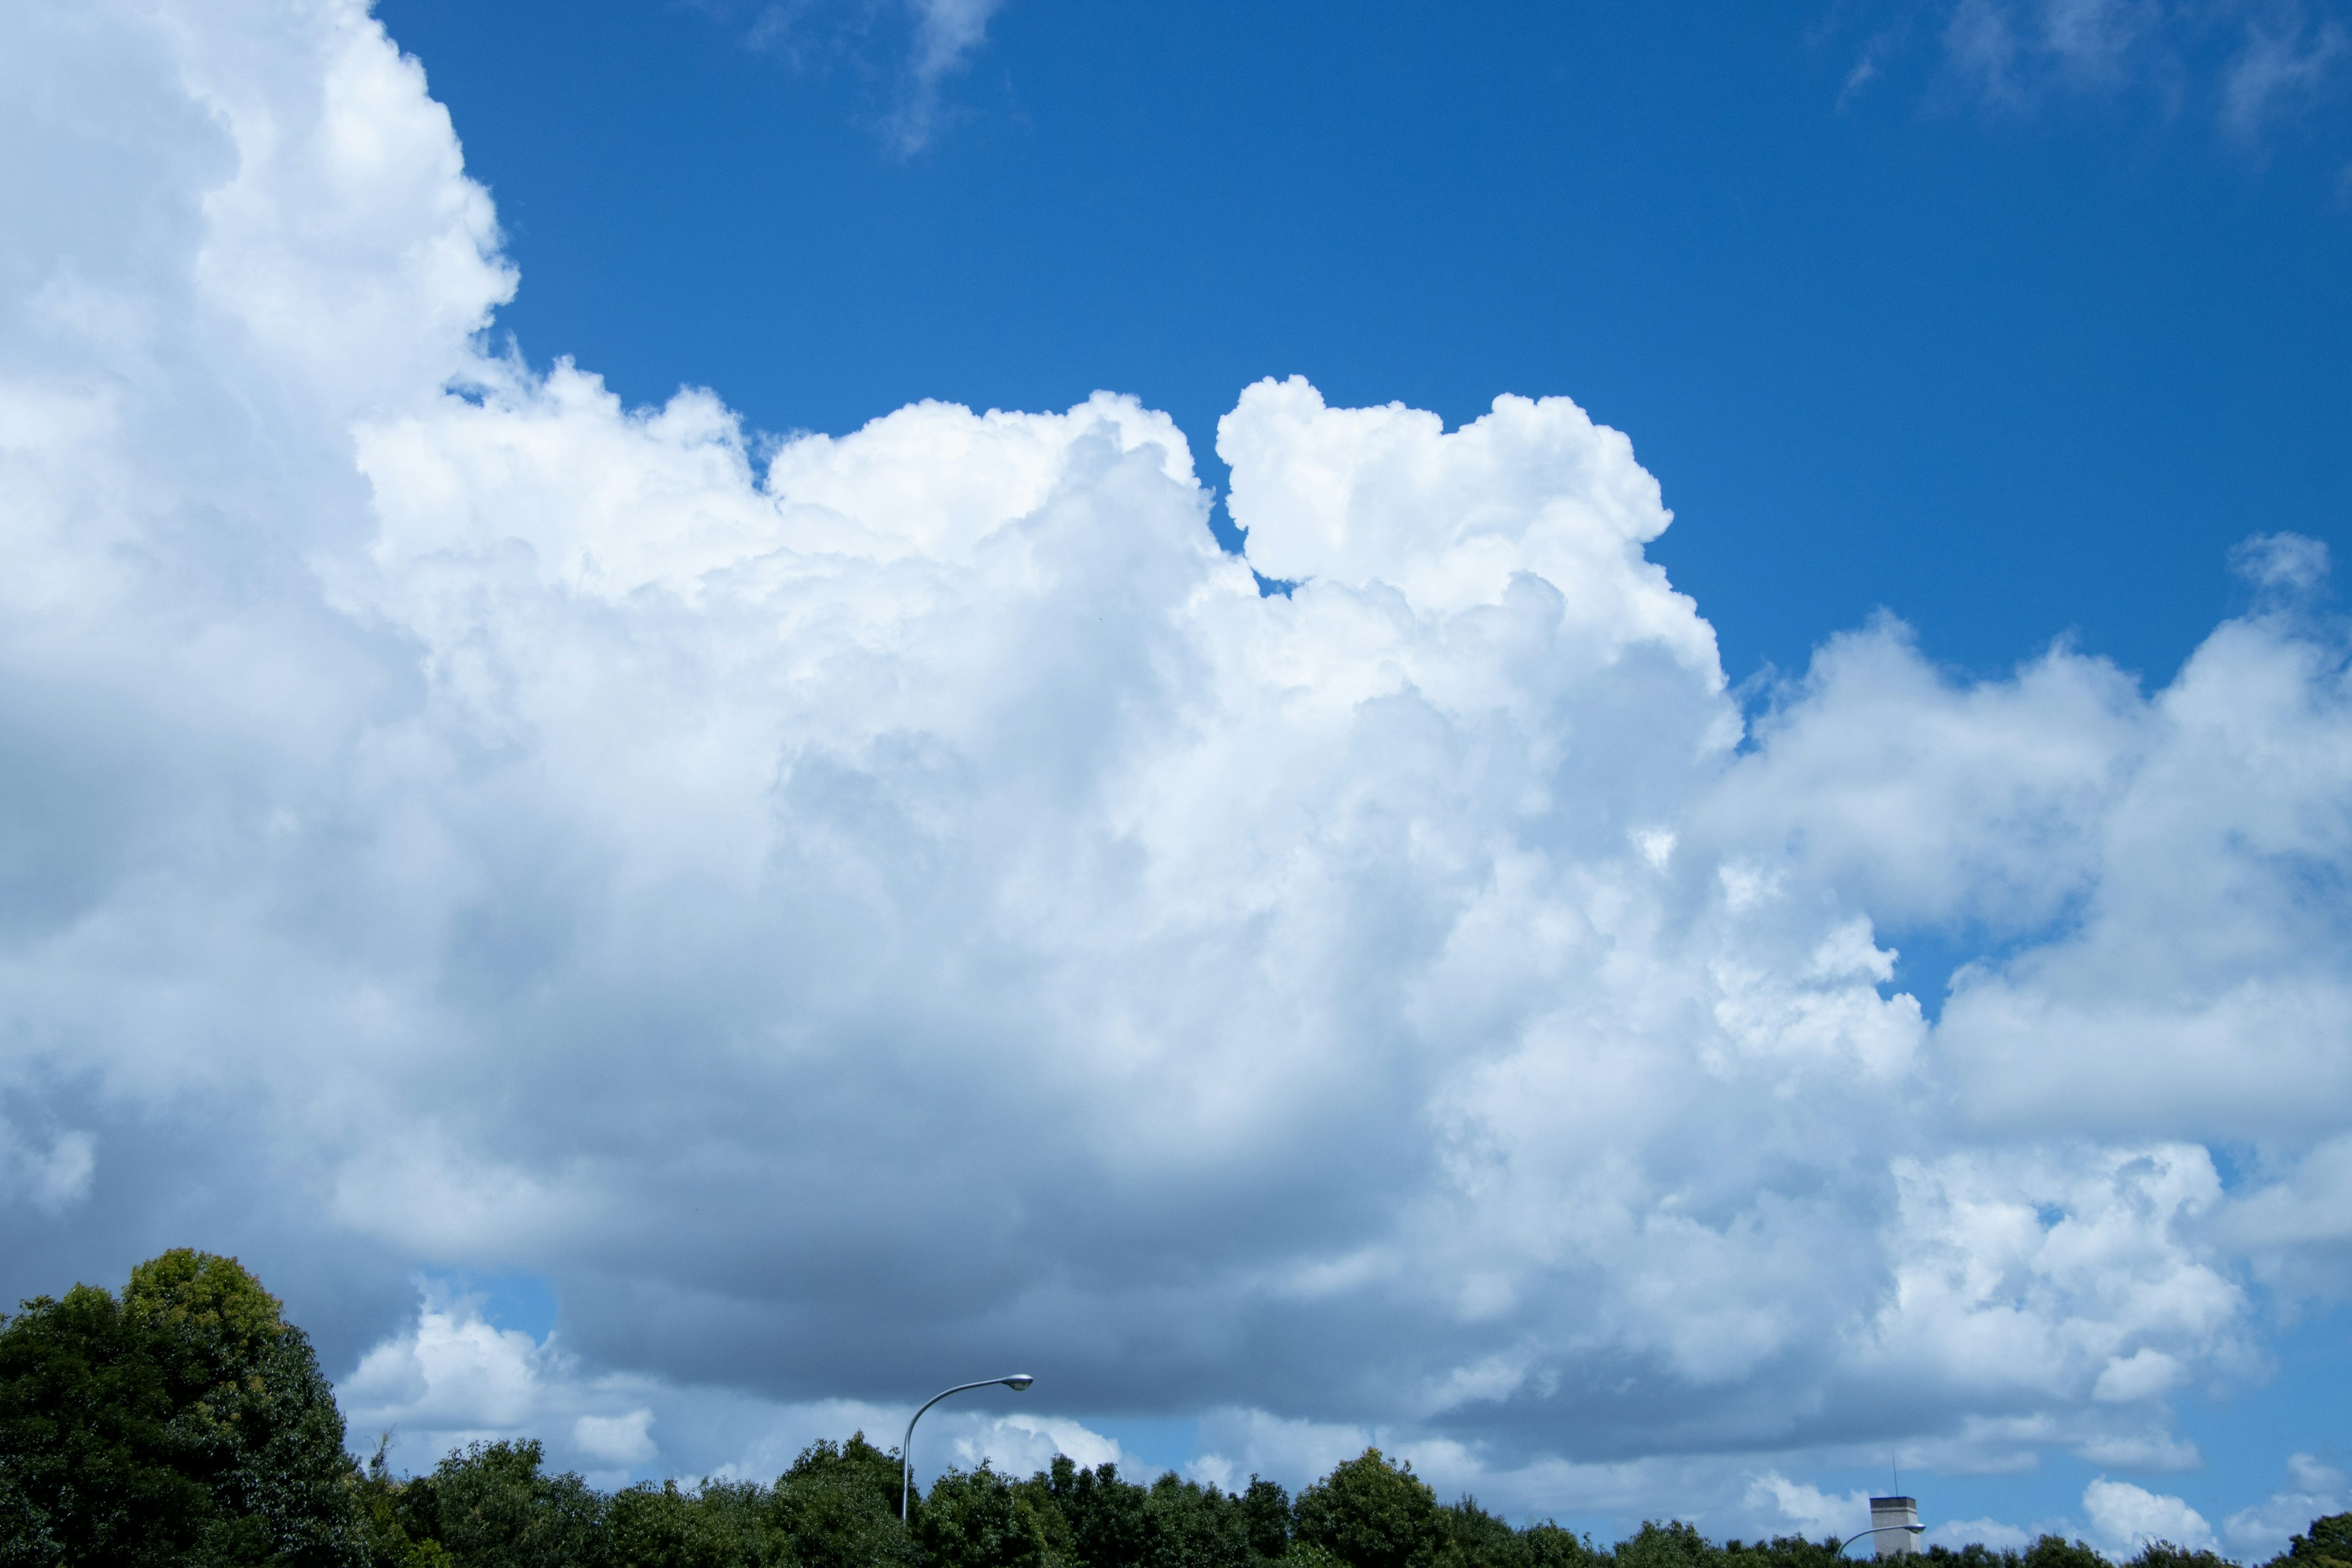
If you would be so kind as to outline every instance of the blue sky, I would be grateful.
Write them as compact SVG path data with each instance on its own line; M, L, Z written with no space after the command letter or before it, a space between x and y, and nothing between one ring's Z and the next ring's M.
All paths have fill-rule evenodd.
M1200 450L1238 387L1265 374L1306 374L1337 403L1403 402L1464 421L1502 392L1567 395L1633 437L1678 520L1655 553L1708 610L1733 676L1801 668L1815 641L1886 605L1911 620L1936 658L1990 672L2067 635L2161 682L2231 603L2223 553L2245 533L2287 528L2340 542L2352 489L2345 449L2352 334L2352 112L2324 87L2242 130L2222 121L2234 30L2181 24L2094 83L2032 65L2014 100L1988 95L1952 61L1937 9L1889 5L1376 6L1010 4L941 95L931 141L910 155L889 138L912 44L887 7L813 5L762 38L773 5L391 2L380 13L455 112L472 173L490 185L530 285L500 318L536 360L569 352L636 400L709 384L763 429L844 430L921 396L1010 408L1061 407L1108 386L1171 412Z
M1854 1530L1893 1458L1946 1542L2076 1531L2119 1555L2156 1534L2258 1560L2352 1491L2339 1415L2352 1374L2352 679L2332 563L2347 543L2352 15L2318 0L1930 0L1712 6L1084 6L1023 0L454 5L439 0L92 0L0 16L0 1295L106 1279L173 1244L239 1254L312 1330L356 1434L391 1430L406 1466L471 1437L531 1434L593 1478L772 1474L811 1437L896 1429L930 1388L1021 1364L1037 1388L928 1416L925 1465L1076 1458L1299 1483L1376 1440L1450 1492L1612 1535L1673 1513L1724 1536Z

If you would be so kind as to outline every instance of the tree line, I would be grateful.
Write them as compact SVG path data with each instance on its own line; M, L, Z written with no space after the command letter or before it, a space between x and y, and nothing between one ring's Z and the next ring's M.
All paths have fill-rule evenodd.
M182 1248L138 1266L121 1296L89 1285L28 1301L0 1327L0 1568L1831 1568L1842 1560L1835 1540L1710 1541L1686 1522L1653 1523L1608 1547L1548 1521L1516 1528L1467 1498L1444 1503L1411 1468L1368 1448L1297 1494L1258 1477L1233 1492L1167 1473L1146 1484L1064 1458L1024 1479L982 1467L943 1474L900 1520L898 1458L857 1436L812 1444L775 1482L645 1483L605 1493L572 1472L551 1473L536 1441L474 1443L414 1478L392 1474L382 1448L362 1467L346 1451L343 1422L305 1335L236 1260ZM2111 1568L2086 1544L2047 1535L2024 1551L1928 1548L1921 1568ZM2352 1568L2352 1513L2316 1520L2269 1568ZM2133 1559L2134 1568L2223 1568L2217 1555L2157 1542Z

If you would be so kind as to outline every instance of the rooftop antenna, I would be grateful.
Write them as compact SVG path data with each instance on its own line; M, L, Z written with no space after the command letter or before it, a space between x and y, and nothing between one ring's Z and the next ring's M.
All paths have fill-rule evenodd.
M1839 1548L1841 1557L1845 1548L1866 1536L1874 1541L1874 1556L1881 1561L1913 1554L1925 1528L1919 1523L1916 1499L1900 1492L1899 1450L1890 1450L1890 1471L1895 1489L1894 1495L1869 1498L1871 1527L1843 1542Z

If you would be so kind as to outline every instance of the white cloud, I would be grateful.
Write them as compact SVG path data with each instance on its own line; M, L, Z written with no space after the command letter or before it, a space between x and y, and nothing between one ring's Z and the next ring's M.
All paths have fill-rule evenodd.
M0 1119L0 1201L21 1196L45 1214L59 1215L88 1198L96 1169L96 1140L87 1131L66 1130L45 1140L30 1139Z
M2223 1532L2231 1547L2250 1560L2273 1556L2287 1549L2291 1537L2304 1532L2313 1521L2352 1507L2352 1480L2340 1469L2308 1453L2295 1453L2287 1458L2285 1484L2263 1501L2236 1511L2224 1520Z
M1851 7L1845 16L1871 18L1839 98L1842 105L1888 74L1888 68L1911 40L1932 38L1948 83L1978 101L2008 114L2032 114L2058 100L2131 94L2146 99L2160 114L2208 111L2225 134L2251 142L2277 121L2306 110L2339 87L2347 33L2342 6L2331 0L1901 0L1896 4Z
M2294 592L2310 591L2323 584L2330 574L2330 552L2325 542L2293 533L2272 533L2251 536L2231 552L2231 564L2240 574L2261 588Z
M1861 1490L1833 1497L1809 1484L1791 1481L1775 1470L1756 1478L1749 1489L1749 1501L1758 1508L1769 1504L1795 1532L1815 1539L1842 1538L1855 1532L1854 1521L1870 1517L1868 1495Z
M2103 1477L2086 1485L2082 1502L2096 1543L2116 1557L2126 1555L2153 1542L2166 1542L2189 1549L2210 1548L2214 1542L2211 1530L2200 1513L2178 1497L2154 1493L2127 1482L2112 1481Z
M902 155L910 155L927 147L938 133L946 116L943 90L948 81L966 68L972 56L983 47L988 25L1002 5L1003 0L906 0L913 26L913 44L905 94L887 126L892 142Z
M2224 126L2242 137L2252 138L2272 120L2324 93L2331 85L2347 42L2345 26L2330 19L2306 28L2304 18L2290 10L2284 27L2277 18L2266 18L2249 26L2242 47L2228 67L2222 82L2221 116Z
M2337 1298L2352 1292L2352 1136L2339 1136L2279 1160L2274 1168L2275 1179L2231 1206L2222 1218L2230 1241L2252 1259L2258 1272L2292 1294Z
M2178 1359L2147 1346L2141 1346L2128 1356L2112 1357L2100 1373L2093 1388L2093 1398L2111 1402L2126 1402L2160 1396L2177 1384L2182 1370Z
M830 0L687 0L735 30L751 49L783 58L797 68L846 56L895 78L892 105L878 129L899 155L909 156L929 145L951 117L945 89L986 45L988 26L1003 5L1003 0L866 0L845 5ZM902 57L881 65L876 43Z
M401 1468L426 1468L442 1454L469 1442L532 1437L542 1439L554 1467L580 1468L604 1485L651 1475L772 1480L809 1442L861 1430L883 1447L897 1447L912 1407L839 1400L774 1402L730 1389L684 1385L663 1378L594 1369L550 1333L541 1338L494 1324L481 1300L427 1279L414 1317L396 1333L372 1346L337 1388L356 1445L391 1436L390 1460ZM983 1402L939 1407L924 1417L917 1445L917 1478L927 1479L950 1465L1028 1473L1064 1452L1087 1465L1130 1462L1117 1442L1074 1419L991 1413Z
M355 1428L398 1426L411 1463L467 1436L541 1434L563 1464L772 1475L813 1436L894 1432L909 1396L1016 1361L1041 1377L1024 1408L927 1416L925 1454L1026 1466L1052 1448L1116 1455L1089 1411L1202 1412L1201 1474L1304 1476L1377 1439L1444 1484L1526 1509L1692 1507L1745 1531L1850 1501L1757 1486L1891 1430L1951 1468L2021 1468L2044 1449L2189 1463L2163 1399L2254 1363L2251 1271L2310 1279L2343 1238L2323 1220L2351 1097L2342 921L2352 742L2338 635L2284 594L2222 626L2160 692L2065 647L1990 681L1937 672L1892 621L1833 640L1746 738L1706 620L1644 552L1671 520L1628 441L1563 398L1507 398L1456 431L1407 408L1335 409L1300 378L1247 387L1217 432L1249 558L1219 552L1182 432L1108 393L1057 415L920 405L765 452L710 392L629 410L590 371L490 357L474 335L515 284L445 116L358 5L25 7L0 16L0 59L38 59L58 91L0 96L0 128L64 175L17 192L0 320L0 746L6 748L0 1074L14 1126L47 1127L57 1204L0 1206L11 1283L44 1288L68 1244L143 1247L159 1223L222 1236L340 1336ZM393 1327L406 1273L537 1273L562 1301L562 1338L503 1331L454 1296ZM1894 956L1911 929L1990 933L1932 1025ZM2224 1193L2208 1145L2260 1140L2259 1192Z
M650 1432L654 1412L643 1406L614 1416L583 1415L575 1418L572 1427L575 1444L584 1454L622 1468L641 1465L659 1452Z

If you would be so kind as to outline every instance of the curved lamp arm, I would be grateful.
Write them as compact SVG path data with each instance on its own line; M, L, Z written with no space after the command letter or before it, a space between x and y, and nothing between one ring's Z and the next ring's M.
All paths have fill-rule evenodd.
M908 1422L902 1447L902 1522L909 1519L911 1472L911 1440L916 1423L933 1405L952 1394L982 1387L1003 1385L1019 1391L1027 1389L1035 1381L1030 1374L1013 1374L1008 1376L970 1383L949 1388L935 1395L918 1409Z
M1924 1532L1926 1526L1917 1524L1876 1527L1858 1533L1843 1542L1837 1549L1840 1556L1856 1541L1880 1533L1897 1531L1907 1532L1915 1536Z

